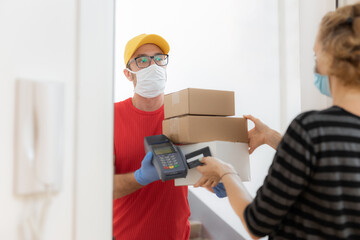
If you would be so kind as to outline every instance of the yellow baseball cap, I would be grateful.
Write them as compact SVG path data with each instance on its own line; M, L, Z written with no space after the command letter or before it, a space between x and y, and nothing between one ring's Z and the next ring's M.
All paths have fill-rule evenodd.
M140 47L145 44L154 44L158 46L163 52L164 54L168 54L168 53L170 49L169 45L165 39L158 35L154 34L141 34L129 40L125 47L124 58L125 64L126 66L128 62L136 50Z

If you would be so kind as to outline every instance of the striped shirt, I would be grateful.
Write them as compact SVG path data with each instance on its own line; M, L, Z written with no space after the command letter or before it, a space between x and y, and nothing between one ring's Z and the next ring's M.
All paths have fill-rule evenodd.
M258 190L254 201L247 206L244 213L248 228L254 235L261 236L269 235L269 239L360 239L360 117L348 112L340 107L334 106L322 111L314 111L302 113L293 120L278 147L272 164L262 187Z

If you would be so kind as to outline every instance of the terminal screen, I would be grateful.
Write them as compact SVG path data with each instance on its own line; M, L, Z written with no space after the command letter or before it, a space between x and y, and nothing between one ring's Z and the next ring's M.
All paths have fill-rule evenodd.
M153 150L156 155L160 155L165 154L174 153L174 152L173 148L169 145L165 144L157 144L159 145L155 147L154 145Z

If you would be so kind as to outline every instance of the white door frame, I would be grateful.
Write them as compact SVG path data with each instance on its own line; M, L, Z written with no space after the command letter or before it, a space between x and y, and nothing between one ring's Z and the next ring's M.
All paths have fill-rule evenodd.
M74 214L74 224L73 239L79 240L88 239L112 239L112 204L113 182L113 75L114 35L114 0L77 0L77 30L76 81L75 138L75 145Z

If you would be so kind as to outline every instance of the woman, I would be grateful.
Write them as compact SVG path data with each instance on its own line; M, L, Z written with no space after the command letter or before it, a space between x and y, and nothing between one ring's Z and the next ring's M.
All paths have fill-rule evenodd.
M218 159L207 157L202 160L205 165L197 168L204 176L194 185L206 187L217 184L213 181L214 177L223 182L231 204L252 237L257 238L267 235L272 239L360 239L360 3L343 7L324 16L321 23L314 47L316 57L315 84L323 94L333 97L333 106L322 111L313 111L302 113L293 120L283 137L256 119L250 116L244 116L255 122L255 128L249 132L250 153L263 143L268 144L277 149L274 159L267 175L254 200L249 194L232 166L225 163Z

